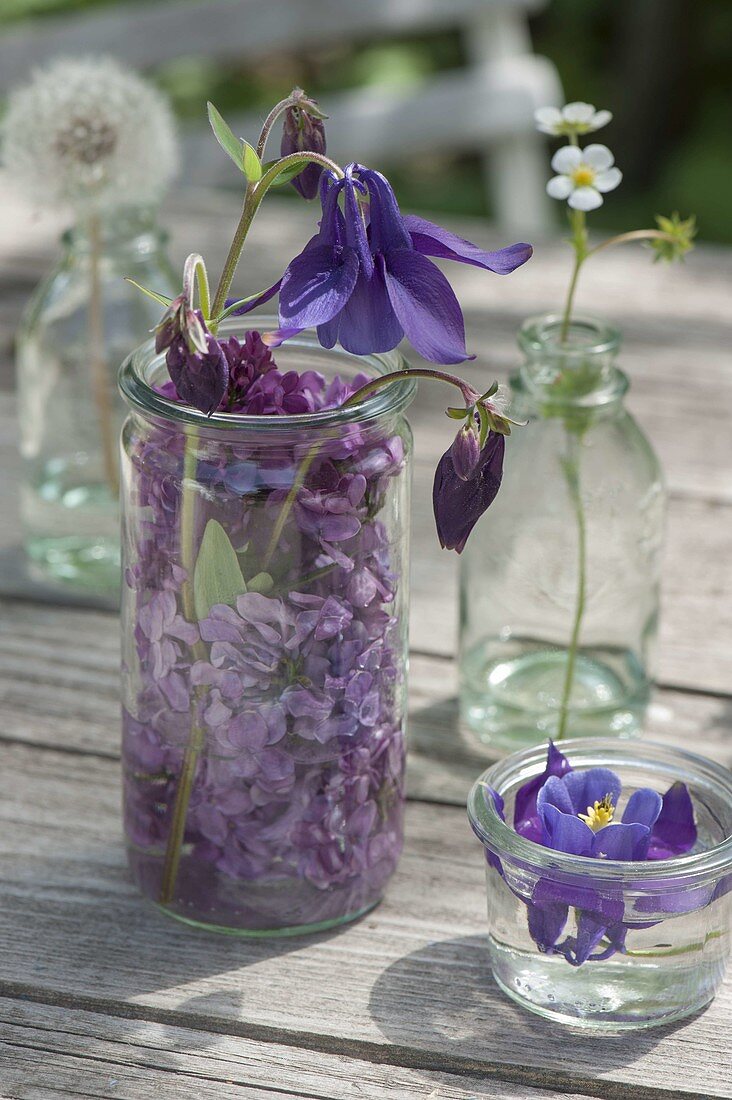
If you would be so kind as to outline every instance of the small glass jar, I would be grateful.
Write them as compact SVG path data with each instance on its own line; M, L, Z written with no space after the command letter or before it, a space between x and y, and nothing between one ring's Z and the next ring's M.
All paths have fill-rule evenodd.
M471 790L468 807L470 823L485 849L490 957L495 980L504 992L527 1009L549 1018L586 1028L614 1030L644 1028L666 1023L696 1012L713 998L723 979L730 950L732 914L732 772L700 756L652 743L633 744L594 738L563 742L560 747L574 769L606 766L621 777L624 797L644 786L663 794L676 780L686 784L695 809L698 838L688 855L649 862L625 862L576 856L546 848L517 834L499 815L484 783L504 798L506 822L512 822L516 790L545 770L546 746L511 755L485 772ZM578 916L612 925L583 964L574 966L561 949L577 935ZM553 920L547 899L560 908L557 920L567 919L555 948L541 951L531 934L532 920Z
M123 734L124 812L130 864L139 889L168 913L192 924L245 935L287 935L323 929L358 917L378 902L401 854L404 795L411 433L403 414L415 391L412 381L386 387L352 408L331 407L315 413L278 416L200 413L155 391L167 378L164 360L148 343L126 360L119 381L131 410L123 431ZM398 353L361 357L324 349L306 332L276 351L280 371L319 372L331 388L326 404L339 405L339 384L405 367ZM219 337L244 336L241 322L222 324ZM276 327L276 319L257 318L258 327Z
M115 384L120 362L146 337L160 316L160 306L124 280L126 276L167 296L175 293L175 279L164 249L165 238L147 210L129 209L83 221L63 235L63 253L56 267L38 287L25 312L17 336L17 374L20 439L23 467L20 498L25 547L34 576L97 594L117 596L119 585L118 439L125 410Z
M577 319L562 342L560 317L550 316L528 319L518 337L526 360L511 381L513 416L529 424L514 431L507 445L502 490L460 557L460 720L475 736L498 749L516 750L549 736L634 735L643 723L653 672L658 617L660 560L664 529L665 495L659 463L645 435L623 405L628 380L615 364L620 334L599 320Z

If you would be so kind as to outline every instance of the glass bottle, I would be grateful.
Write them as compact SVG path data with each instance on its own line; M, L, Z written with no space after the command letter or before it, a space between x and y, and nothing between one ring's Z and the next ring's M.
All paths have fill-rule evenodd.
M116 387L116 376L122 359L145 338L160 316L160 307L124 280L127 276L168 296L175 293L175 278L164 249L165 239L148 210L128 209L108 215L88 217L62 236L63 252L58 264L38 287L26 309L17 337L17 375L20 439L23 468L20 501L25 547L34 576L97 593L115 595L119 588L118 442L124 409Z
M502 491L464 550L460 565L460 721L482 741L499 749L516 749L546 738L579 735L633 735L640 727L649 697L658 619L660 554L663 538L665 495L659 464L650 444L622 402L629 382L615 364L620 340L617 330L592 318L576 319L565 342L560 342L561 317L546 316L529 319L518 334L525 361L511 382L513 415L530 422L513 433L507 451Z
M413 382L388 386L350 409L335 407L342 381L397 370L405 365L398 353L360 357L322 347L306 332L276 351L280 371L319 372L327 387L323 412L276 416L216 413L209 417L164 396L165 364L149 343L127 359L119 381L130 410L123 432L123 741L124 813L130 865L141 892L171 915L197 925L248 935L285 935L325 928L357 917L379 901L401 851L404 793L411 434L403 414L415 391ZM222 324L219 337L244 336L241 321Z

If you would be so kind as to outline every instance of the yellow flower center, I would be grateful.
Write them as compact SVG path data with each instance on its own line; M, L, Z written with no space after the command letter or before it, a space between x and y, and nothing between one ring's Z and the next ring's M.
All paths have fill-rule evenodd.
M585 164L581 164L571 173L571 177L577 188L582 187L591 186L594 182L596 173L593 168Z
M606 794L602 800L595 801L594 806L588 806L586 814L579 813L578 816L594 833L603 828L611 822L614 816L615 808L610 794Z

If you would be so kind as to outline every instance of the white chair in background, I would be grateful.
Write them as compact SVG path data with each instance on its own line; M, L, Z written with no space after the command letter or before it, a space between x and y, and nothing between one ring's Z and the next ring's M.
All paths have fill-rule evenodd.
M333 44L426 31L460 29L470 63L464 68L437 74L423 85L404 89L371 87L328 97L328 148L337 160L359 159L379 167L435 148L458 152L478 152L483 156L491 206L497 223L507 232L519 228L524 234L545 232L551 224L545 192L547 171L543 139L534 131L534 108L564 101L555 66L532 53L527 16L545 5L546 0L184 0L151 0L145 5L126 3L8 27L0 38L0 93L26 78L30 68L55 56L108 53L142 70L190 54L233 60L275 51L309 50ZM204 126L185 133L186 183L214 186L232 180L225 159L213 156ZM230 118L236 132L249 134L257 130L258 115Z

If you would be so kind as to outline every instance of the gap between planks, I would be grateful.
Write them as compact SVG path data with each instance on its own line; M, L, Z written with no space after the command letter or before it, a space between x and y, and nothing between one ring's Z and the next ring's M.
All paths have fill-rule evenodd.
M714 1094L592 1080L554 1070L516 1066L442 1054L419 1051L407 1046L386 1046L361 1040L352 1041L291 1029L223 1021L216 1017L159 1010L91 997L81 997L0 982L0 996L10 1002L16 1000L45 1009L60 1008L87 1017L92 1015L110 1020L151 1024L188 1033L189 1041L200 1035L242 1039L269 1048L276 1048L280 1058L305 1053L361 1064L372 1071L390 1068L425 1073L426 1081L410 1081L410 1092L402 1094L405 1100L422 1096L436 1100L464 1097L478 1100L474 1090L480 1089L481 1096L520 1100L547 1100L559 1094L567 1100L595 1097L604 1100L716 1100ZM302 1100L338 1100L344 1093L315 1092L267 1087L265 1091ZM186 1079L216 1084L233 1078L230 1062L219 1077L172 1067L164 1072L185 1075ZM366 1094L359 1088L357 1096L381 1098L388 1088L389 1096L397 1100L403 1092L396 1092L388 1075L384 1075L377 1092ZM56 1054L63 1028L48 1033L56 1039L52 1046L50 1036L45 1046L25 1046L31 1050ZM115 1062L87 1052L80 1057L114 1067ZM7 1023L7 1009L0 1017L0 1052ZM201 1059L210 1067L211 1056ZM433 1085L439 1086L428 1093L424 1090ZM261 1081L250 1081L261 1089ZM0 1065L0 1086L4 1082ZM159 1049L165 1049L158 1036Z

